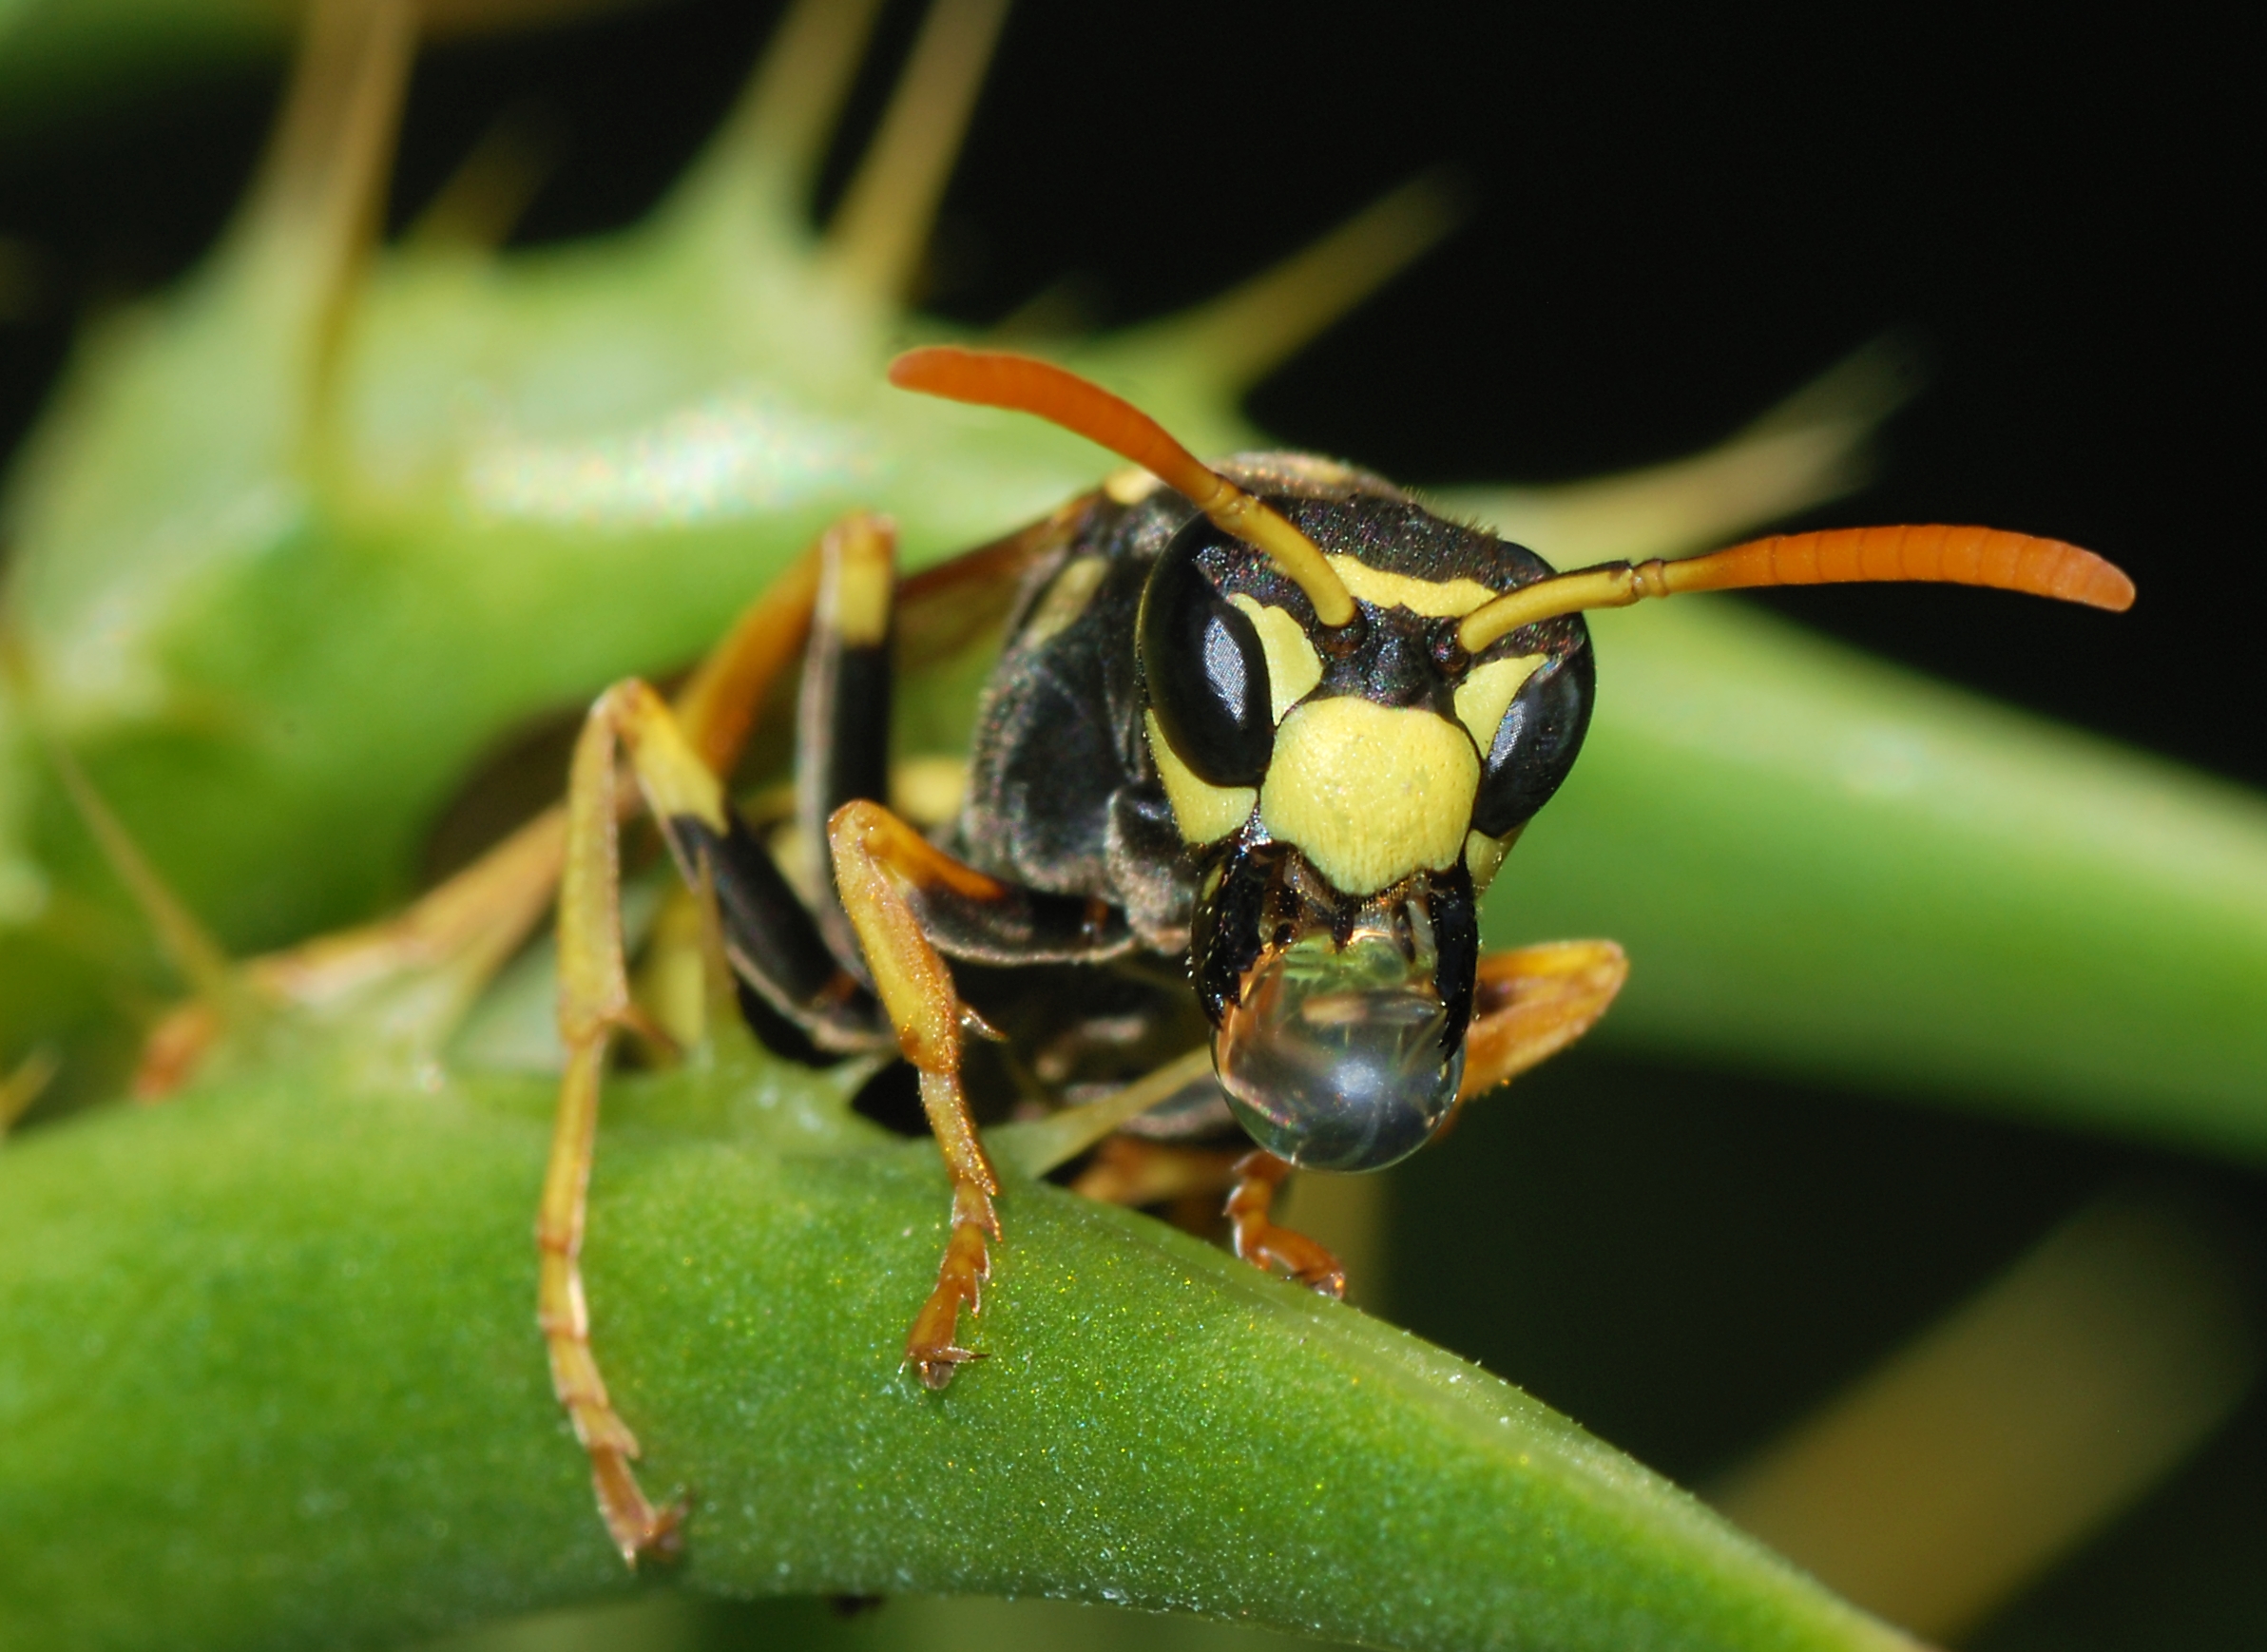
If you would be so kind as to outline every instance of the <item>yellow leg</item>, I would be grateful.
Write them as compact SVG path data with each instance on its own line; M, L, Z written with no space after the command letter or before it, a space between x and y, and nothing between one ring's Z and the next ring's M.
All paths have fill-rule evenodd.
M259 1002L319 1010L416 971L451 967L461 973L468 996L517 948L552 901L567 849L567 810L554 805L460 872L391 918L324 935L242 964L240 976ZM798 656L808 630L828 538L876 530L874 518L855 513L801 556L748 608L684 686L675 705L685 738L711 770L726 773L737 759L752 720L780 672ZM191 1077L225 1029L221 1007L208 994L165 1015L147 1038L131 1090L138 1101L163 1101Z
M727 819L719 770L730 765L746 732L751 712L801 644L816 596L822 543L749 611L681 695L682 720L646 684L630 680L608 690L593 707L575 748L566 806L527 830L557 835L560 1028L567 1058L538 1216L538 1316L557 1395L590 1458L599 1508L624 1562L671 1557L680 1549L682 1505L658 1509L641 1489L631 1465L640 1453L636 1438L612 1405L593 1351L580 1266L603 1076L614 1032L641 1024L628 990L619 908L618 826L624 810L618 778L617 745L625 745L649 805L663 818L690 815L720 833ZM854 518L844 528L864 531L865 520Z
M1468 1034L1466 1066L1458 1100L1459 1106L1536 1065L1581 1037L1609 1007L1627 976L1627 959L1620 946L1606 940L1545 944L1486 955L1479 963L1474 1020Z
M980 1311L981 1288L989 1274L988 1239L1000 1237L993 1201L1000 1188L978 1137L960 1082L960 1039L965 1016L946 963L922 930L900 884L945 886L965 896L982 900L1006 893L1003 886L945 855L889 811L871 801L854 801L836 811L828 827L838 890L904 1054L918 1073L921 1098L952 1187L951 1226L934 1290L910 1328L905 1356L928 1388L941 1390L949 1384L958 1365L981 1356L956 1342L959 1313Z
M557 1395L592 1462L598 1503L613 1541L630 1565L645 1554L667 1554L676 1546L682 1509L657 1509L641 1489L630 1465L640 1453L637 1440L613 1408L590 1345L588 1316L579 1265L603 1076L611 1037L633 1021L622 945L618 880L616 743L625 729L667 714L650 689L633 682L609 690L594 707L575 748L567 810L567 849L558 914L560 968L559 1022L567 1058L537 1222L539 1258L538 1315Z

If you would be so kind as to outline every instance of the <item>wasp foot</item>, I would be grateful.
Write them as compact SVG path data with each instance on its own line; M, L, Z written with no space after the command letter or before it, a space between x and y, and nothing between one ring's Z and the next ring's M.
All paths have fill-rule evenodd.
M684 1551L684 1523L689 1511L688 1501L682 1496L663 1508L652 1507L638 1485L626 1454L594 1448L590 1453L599 1506L610 1535L625 1563L634 1570L670 1568L682 1561Z
M971 1317L981 1310L981 1289L989 1273L988 1238L997 1239L1000 1231L989 1196L981 1188L966 1182L955 1188L952 1226L933 1290L909 1330L904 1358L932 1393L946 1389L960 1365L983 1357L982 1353L958 1346L955 1338L960 1312L964 1304Z
M1334 1299L1344 1298L1346 1283L1343 1268L1332 1253L1314 1239L1272 1221L1269 1214L1276 1193L1291 1174L1294 1166L1273 1154L1258 1150L1239 1159L1234 1169L1236 1181L1223 1213L1231 1223L1235 1254L1263 1270L1278 1271Z

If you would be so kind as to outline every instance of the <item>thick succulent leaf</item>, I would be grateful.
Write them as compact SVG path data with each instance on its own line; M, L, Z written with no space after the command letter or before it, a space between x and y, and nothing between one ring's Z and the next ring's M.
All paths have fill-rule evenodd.
M1759 1062L1859 1086L1924 1093L2256 1159L2267 1154L2267 809L2257 796L2048 725L1850 653L1750 610L1669 605L1594 617L1601 690L1592 734L1570 780L1508 859L1486 913L1494 941L1603 932L1623 941L1634 959L1631 982L1599 1036L1724 1062Z
M939 1591L1056 1595L1228 1616L1394 1647L1892 1648L1912 1643L1835 1600L1647 1471L1478 1369L1135 1216L1018 1181L1002 1206L1008 1233L978 1335L989 1357L932 1396L898 1369L899 1337L935 1263L947 1199L932 1149L865 1133L810 1076L769 1073L738 1089L685 1076L618 1086L627 1123L605 1133L587 1255L597 1341L657 1488L685 1487L693 1503L687 1585L735 1594ZM0 1644L251 1648L376 1641L631 1586L592 1509L583 1459L550 1398L534 1323L530 1217L546 1138L544 1086L494 1083L356 1091L310 1067L44 1131L0 1158Z

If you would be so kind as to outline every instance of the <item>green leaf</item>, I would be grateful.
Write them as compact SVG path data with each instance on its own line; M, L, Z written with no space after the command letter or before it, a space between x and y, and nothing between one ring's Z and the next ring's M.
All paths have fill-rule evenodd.
M774 1069L740 1088L687 1073L616 1086L623 1122L605 1133L587 1258L596 1342L622 1409L644 1440L648 1487L692 1496L687 1585L735 1595L924 1592L1046 1594L1225 1616L1396 1647L1882 1648L1912 1643L1831 1597L1658 1478L1484 1372L1139 1217L1016 1180L1002 1206L1007 1234L976 1339L989 1357L932 1396L898 1369L900 1336L936 1262L947 1201L933 1150L844 1123L812 1135L833 1090ZM508 1081L355 1090L308 1068L48 1130L0 1156L0 1645L278 1647L381 1640L632 1587L594 1514L583 1459L550 1397L533 1316L531 1215L546 1139L547 1086Z
M1594 616L1600 686L1594 730L1571 778L1506 864L1487 909L1490 943L1599 933L1623 941L1634 960L1629 987L1595 1036L1691 1058L1755 1065L2258 1160L2267 1153L2267 802L2251 793L1984 702L1729 604Z

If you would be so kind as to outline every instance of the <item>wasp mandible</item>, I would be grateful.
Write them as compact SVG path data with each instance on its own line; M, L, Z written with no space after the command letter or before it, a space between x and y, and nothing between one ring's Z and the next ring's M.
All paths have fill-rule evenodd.
M635 1481L635 1440L609 1403L590 1346L577 1262L601 1082L612 1032L634 1024L616 895L617 759L627 761L687 883L707 893L748 1019L774 1048L816 1062L898 1051L912 1066L951 1184L951 1226L936 1283L907 1334L905 1361L933 1390L977 1354L959 1340L988 1275L1001 1185L979 1138L964 1074L963 1030L992 1031L977 980L1107 997L1143 1033L1209 1045L1209 1068L1161 1100L1162 1135L1201 1136L1237 1122L1258 1146L1234 1164L1228 1208L1239 1255L1336 1294L1344 1279L1327 1251L1268 1220L1272 1192L1293 1166L1375 1170L1423 1145L1458 1106L1582 1035L1619 990L1626 966L1611 942L1565 943L1483 956L1476 904L1523 828L1566 779L1589 722L1594 668L1584 611L1688 591L1872 580L1989 586L2123 610L2133 585L2103 558L2060 542L1969 527L1858 528L1772 537L1697 558L1556 572L1535 552L1435 515L1381 477L1307 454L1265 451L1205 466L1133 406L1057 367L1021 356L936 346L898 357L890 377L905 389L1041 415L1136 466L1012 537L900 584L888 524L857 514L836 526L741 621L672 705L640 681L616 684L593 706L573 758L560 906L561 1028L569 1055L540 1220L540 1311L557 1390L591 1456L602 1511L626 1559L674 1543L680 1511L654 1508ZM886 806L893 637L901 626L1012 597L1002 653L985 692L958 814L928 835ZM721 782L756 705L800 650L796 817L831 861L834 897L806 905ZM1098 1056L1071 1027L1034 1066L1064 1094Z

